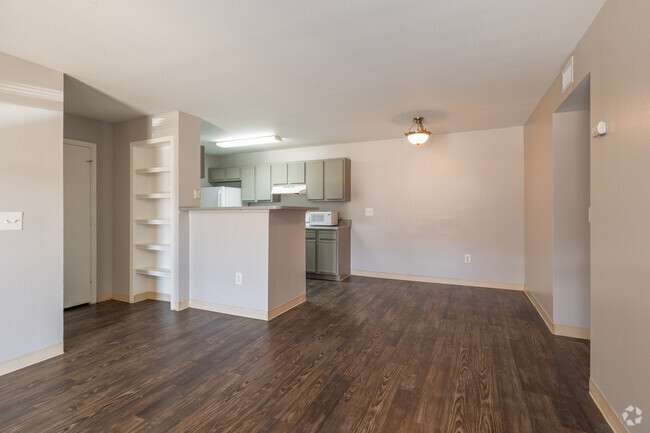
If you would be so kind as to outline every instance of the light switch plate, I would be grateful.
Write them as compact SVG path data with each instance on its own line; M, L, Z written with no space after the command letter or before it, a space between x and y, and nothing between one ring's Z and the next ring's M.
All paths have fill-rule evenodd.
M365 208L365 215L368 216L373 216L374 214L374 209L372 208Z
M23 212L0 212L0 230L23 230Z

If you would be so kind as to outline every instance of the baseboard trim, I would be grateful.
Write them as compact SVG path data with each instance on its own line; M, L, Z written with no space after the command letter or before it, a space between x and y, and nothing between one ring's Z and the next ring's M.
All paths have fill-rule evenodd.
M588 328L577 327L565 325L554 324L554 334L559 336L563 336L581 339L590 340L590 329Z
M268 320L271 320L299 305L306 302L306 293L299 296L273 309L268 312Z
M590 339L590 329L565 325L555 324L534 295L528 288L524 286L524 292L533 305L536 309L551 333L555 335L588 340Z
M7 374L12 372L63 354L64 350L64 344L62 342L15 358L0 362L0 376Z
M187 301L180 301L178 304L178 311L181 311L186 309L189 308L189 300L185 300Z
M107 301L112 299L113 297L113 293L111 292L106 293L98 294L96 299L96 303Z
M619 417L615 410L614 410L596 384L592 377L589 378L589 392L591 397L614 433L629 433L623 422Z
M189 308L192 308L236 316L268 321L305 302L306 300L306 294L303 294L269 311L265 311L226 305L195 300L183 301L188 303Z
M533 305L536 309L551 333L555 335L554 328L554 324L550 317L536 298L528 288L524 286L524 292Z
M149 290L148 292L140 293L133 296L134 300L133 302L136 303L147 300L154 300L166 302L170 302L170 294L153 292Z
M189 300L189 307L191 308L198 309L220 313L249 318L268 321L268 312L260 310L251 309L219 304L195 300Z
M485 281L471 280L436 277L412 275L408 274L398 274L378 272L357 270L352 270L350 275L378 278L409 281L432 283L465 286L496 289L520 291L524 291L524 285L517 283L489 282Z
M112 299L117 301L129 303L130 302L129 295L115 292L112 292Z

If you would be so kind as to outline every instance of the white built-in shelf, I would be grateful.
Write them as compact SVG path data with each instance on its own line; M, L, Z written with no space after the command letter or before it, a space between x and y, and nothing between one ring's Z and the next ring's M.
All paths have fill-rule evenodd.
M134 269L134 272L138 274L143 275L158 277L169 277L171 272L169 268L153 267L142 267Z
M171 221L167 219L136 219L136 223L138 224L145 225L167 225L171 224Z
M170 172L170 167L168 166L161 166L157 167L150 167L137 169L135 170L136 174L152 174L165 173Z
M159 295L173 293L176 284L171 278L177 274L175 267L177 216L177 181L175 177L177 166L173 137L161 137L131 143L130 204L131 217L130 282L130 297L135 300L134 295L152 291Z
M155 251L170 251L171 249L171 245L169 244L135 244L136 249Z
M170 193L166 192L162 192L160 193L147 193L135 194L136 198L141 199L163 199L170 198Z

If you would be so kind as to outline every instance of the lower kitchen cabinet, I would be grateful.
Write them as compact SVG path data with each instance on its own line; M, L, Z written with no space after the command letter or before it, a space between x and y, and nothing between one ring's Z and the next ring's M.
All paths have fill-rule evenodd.
M350 275L350 229L351 225L349 220L342 220L339 226L335 227L310 227L306 229L306 262L307 278L341 281Z
M307 237L306 242L306 271L309 273L316 273L316 258L317 254L316 247L316 232L312 230L307 230L306 233Z

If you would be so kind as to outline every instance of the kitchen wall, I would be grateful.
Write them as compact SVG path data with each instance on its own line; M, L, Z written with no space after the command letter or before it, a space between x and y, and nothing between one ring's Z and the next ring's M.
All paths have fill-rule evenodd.
M316 206L326 210L338 210L344 218L352 220L352 270L502 283L520 285L524 279L523 241L523 127L510 128L435 136L426 144L418 147L409 144L404 138L380 141L332 145L220 156L218 162L221 167L250 165L260 163L346 157L352 161L352 201L348 203L309 202L303 197L283 196L282 205ZM464 253L472 253L472 264L464 264ZM365 210L368 206L374 209L374 217L365 217Z
M0 212L9 211L24 212L23 231L0 231L0 293L2 297L0 304L0 374L63 353L63 339L63 74L0 52L0 159Z
M650 357L650 340L647 335L650 328L649 254L650 232L648 217L650 210L650 169L650 147L647 140L650 135L650 52L644 48L650 39L650 26L646 25L650 12L650 3L646 0L608 0L574 51L575 79L571 88L563 95L559 73L525 125L526 210L525 215L526 250L526 285L546 308L554 302L547 297L552 284L552 191L553 114L573 88L589 74L591 85L591 126L601 120L610 122L611 132L603 137L591 139L591 320L591 377L611 406L613 420L630 404L646 409L650 407L650 376L647 372L647 361ZM649 431L647 426L641 425L639 431Z
M101 295L111 293L113 285L113 144L113 124L68 114L64 115L64 137L71 139L94 143L97 145L97 272L97 289L98 299L101 299Z

